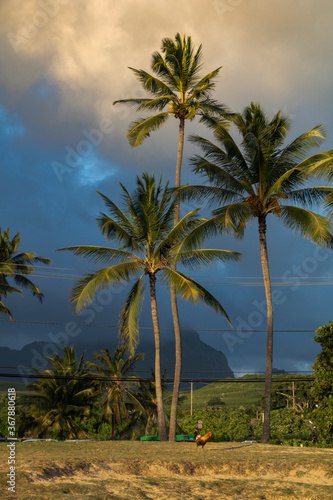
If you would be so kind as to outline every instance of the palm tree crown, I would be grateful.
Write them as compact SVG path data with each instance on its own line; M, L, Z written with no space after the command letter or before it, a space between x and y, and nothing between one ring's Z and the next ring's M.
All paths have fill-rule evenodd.
M202 66L201 62L203 54L201 44L195 52L190 37L177 33L174 40L167 38L163 39L161 48L162 54L158 52L153 52L151 67L155 76L143 70L129 68L134 72L146 91L152 97L146 98L133 98L117 100L113 103L124 103L135 106L138 111L160 111L160 113L150 117L140 119L130 124L127 135L131 146L138 146L149 136L151 132L159 128L166 121L168 117L173 116L181 121L194 119L196 115L214 114L222 115L226 108L211 98L211 93L215 85L214 80L222 67L216 69L204 76L199 75ZM162 110L169 105L168 111Z
M1 297L6 298L9 293L18 293L22 296L22 291L18 288L9 285L8 280L12 278L14 282L17 286L29 289L35 297L36 296L41 302L44 296L42 292L27 276L34 272L33 264L41 263L48 264L52 261L43 257L39 257L34 253L31 252L17 253L21 242L20 231L10 240L9 227L2 232L0 227L0 312L8 314L12 320L11 312L1 301Z
M323 126L319 125L298 137L286 147L284 144L290 125L289 119L278 112L270 121L259 104L251 103L242 114L234 115L233 120L242 138L241 148L218 120L206 119L206 123L213 129L218 145L199 136L192 136L191 140L201 147L204 156L196 155L192 160L195 172L203 174L211 185L203 186L187 186L181 189L182 197L202 199L207 199L220 206L213 211L215 222L226 229L235 230L241 237L248 221L253 218L257 219L265 225L267 216L272 213L286 226L314 242L323 245L331 245L332 224L327 217L303 208L320 204L333 192L332 186L308 186L308 181L317 169L332 166L333 150L307 157L310 150L321 145L325 139L325 132Z
M127 281L140 274L128 295L121 313L120 333L132 353L138 340L138 318L142 303L144 287L144 275L156 280L156 274L160 273L164 282L168 284L173 283L181 297L192 302L202 301L227 318L226 312L216 299L198 283L188 276L171 268L172 261L176 261L191 269L217 261L238 260L240 254L230 251L198 248L201 242L200 227L206 220L197 217L198 209L194 210L184 216L178 224L174 227L173 219L176 201L172 199L172 195L167 186L163 189L160 182L156 184L154 174L150 177L146 172L141 178L137 175L137 189L132 197L121 183L126 210L123 211L107 197L100 193L111 215L101 213L98 222L101 232L109 239L113 239L119 243L120 248L89 246L72 246L59 249L72 251L76 255L89 258L96 263L104 262L111 265L86 276L77 282L71 293L71 301L75 307L75 311L79 311L90 303L99 289L124 280Z
M133 373L134 367L137 361L144 358L144 354L131 355L124 359L126 348L122 346L115 347L113 357L108 348L98 353L95 353L95 357L96 363L87 363L90 370L96 370L103 378L100 383L102 391L106 392L106 396L103 405L103 418L107 420L111 417L112 423L112 437L114 440L116 433L116 424L122 424L123 417L128 420L129 416L125 399L126 397L135 405L141 408L141 404L137 400L129 386L132 379L132 386L136 381L137 377Z
M43 371L33 370L35 374L41 377L38 381L28 385L36 394L28 397L28 401L32 402L33 406L42 415L38 417L39 427L39 435L43 436L48 434L52 428L56 429L59 433L60 439L66 437L70 439L87 437L87 435L80 425L76 420L77 417L83 417L89 415L91 406L96 400L100 393L97 381L92 379L91 374L88 372L87 365L84 361L84 352L79 360L77 359L74 347L64 347L64 356L61 357L57 354L49 358L51 368Z

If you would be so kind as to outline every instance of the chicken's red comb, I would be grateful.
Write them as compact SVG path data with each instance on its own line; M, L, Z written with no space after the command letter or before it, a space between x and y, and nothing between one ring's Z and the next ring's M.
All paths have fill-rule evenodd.
M210 437L212 434L210 430L208 434L209 434Z

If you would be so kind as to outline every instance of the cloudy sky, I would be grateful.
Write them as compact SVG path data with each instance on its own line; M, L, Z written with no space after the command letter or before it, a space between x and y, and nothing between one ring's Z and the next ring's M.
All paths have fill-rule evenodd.
M259 101L270 115L281 109L291 117L290 140L319 123L326 124L328 139L322 150L333 148L333 33L331 27L333 8L331 0L191 0L178 1L50 0L0 0L0 71L1 229L9 227L12 236L21 230L22 248L53 260L50 268L37 268L35 281L45 293L44 304L40 304L26 292L23 298L9 298L6 303L13 313L16 322L8 323L5 316L0 317L0 345L19 348L32 341L74 336L70 326L43 323L79 322L81 339L99 339L103 349L116 329L96 327L90 325L117 325L119 309L126 294L125 285L103 295L80 317L74 317L68 304L68 293L75 280L92 266L68 254L53 252L59 247L78 244L104 244L94 220L103 206L96 189L119 203L119 180L132 190L136 175L147 169L174 181L178 123L173 119L138 148L131 149L126 138L127 126L137 115L125 107L112 107L114 99L142 96L142 90L128 66L150 70L151 53L160 49L162 37L173 37L178 32L191 35L195 46L203 44L205 73L222 65L214 97L239 112L251 101ZM333 255L286 231L273 218L268 221L268 240L271 272L275 293L275 338L274 367L290 370L309 370L319 348L313 340L313 331L330 321ZM262 285L257 227L252 225L241 242L224 236L211 243L218 247L243 252L241 263L218 267L196 274L224 305L235 329L230 333L228 323L203 307L181 305L182 328L197 328L203 341L225 352L233 370L263 371L265 364L265 333L253 331L265 329L264 289ZM161 327L171 328L169 299L165 289L159 288ZM188 165L188 158L197 151L194 145L185 144L182 182L193 182L195 178ZM202 125L193 122L187 128L187 134L198 132L209 135ZM151 327L148 305L143 311L141 327Z

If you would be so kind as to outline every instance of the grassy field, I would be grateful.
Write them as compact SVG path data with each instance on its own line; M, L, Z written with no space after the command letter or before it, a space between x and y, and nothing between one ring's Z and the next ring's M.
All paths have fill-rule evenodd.
M57 442L16 443L16 494L8 493L6 482L9 467L7 463L8 449L5 443L0 443L0 467L1 473L0 498L39 499L51 500L55 498L112 500L125 499L177 500L242 499L259 499L263 500L294 499L323 500L333 498L333 449L299 448L248 443L218 443L208 442L204 449L197 449L194 443L124 442L101 442Z

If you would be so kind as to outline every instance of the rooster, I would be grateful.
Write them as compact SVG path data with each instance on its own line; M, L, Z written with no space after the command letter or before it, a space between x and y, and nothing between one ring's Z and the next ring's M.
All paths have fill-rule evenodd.
M194 434L195 438L195 442L197 443L197 447L200 446L202 446L202 450L203 449L208 440L211 436L213 434L209 431L206 435L205 434L202 438L199 431L197 429Z

